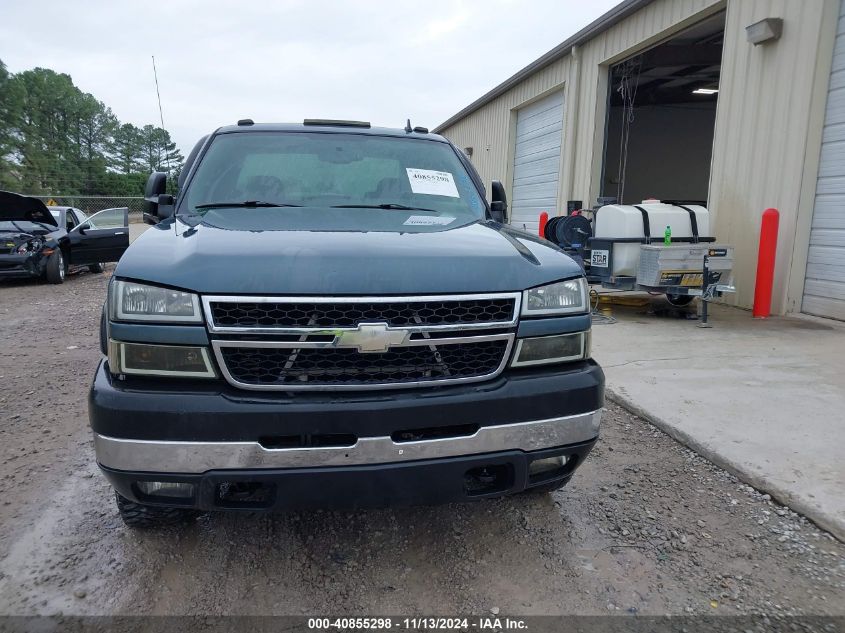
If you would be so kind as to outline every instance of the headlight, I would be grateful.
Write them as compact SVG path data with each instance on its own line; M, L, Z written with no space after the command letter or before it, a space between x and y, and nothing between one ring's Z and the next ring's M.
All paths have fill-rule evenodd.
M146 321L194 323L203 321L198 296L192 293L125 281L117 280L110 286L111 302L111 316L114 321Z
M110 339L108 347L109 353L109 368L112 374L123 374L210 378L216 378L216 373L211 363L207 348L203 347L156 345L118 342Z
M36 238L28 241L17 248L17 254L25 254L29 252L37 252L42 249L43 243L41 240Z
M571 334L527 338L519 339L511 366L518 367L568 362L590 358L591 335L590 330Z
M553 283L524 291L521 312L523 316L532 316L583 313L588 311L589 304L587 283L585 277Z

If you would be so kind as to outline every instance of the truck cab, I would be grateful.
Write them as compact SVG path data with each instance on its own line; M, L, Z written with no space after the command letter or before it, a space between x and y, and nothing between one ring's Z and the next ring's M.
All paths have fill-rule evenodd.
M469 159L449 141L422 128L386 129L359 122L307 121L302 124L258 124L245 120L204 137L189 155L174 197L168 194L165 174L152 174L147 186L145 219L153 225L122 255L109 286L101 330L103 353L90 391L89 408L98 464L115 489L118 508L128 525L144 527L189 519L198 511L433 504L556 489L566 484L597 440L604 395L604 374L590 356L590 301L582 268L553 244L507 225L507 202L502 184L493 181L490 198Z

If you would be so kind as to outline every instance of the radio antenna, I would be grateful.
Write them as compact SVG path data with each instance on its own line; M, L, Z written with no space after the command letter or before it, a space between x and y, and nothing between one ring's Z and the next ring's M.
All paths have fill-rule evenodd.
M160 115L161 128L163 132L165 131L159 86L155 61L155 57L151 55L154 74L159 111ZM170 174L171 168L169 156L164 145L164 136L161 139L161 145L160 149L164 155L164 158L166 163L168 176Z

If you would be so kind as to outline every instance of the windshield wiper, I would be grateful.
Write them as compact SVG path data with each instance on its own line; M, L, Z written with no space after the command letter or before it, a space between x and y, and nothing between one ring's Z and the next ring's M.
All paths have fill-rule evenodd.
M58 228L43 222L33 220L29 223L40 225L40 229L50 232L58 230ZM22 233L31 234L36 234L31 230L24 229L19 226L15 220L10 220L10 222L15 228L18 232Z
M256 200L248 200L240 202L221 202L201 204L194 207L196 209L229 208L269 208L292 207L300 207L301 205L285 203L271 202Z
M381 204L358 204L334 205L330 208L372 208L392 210L415 210L439 213L438 211L433 209L406 205L397 203L385 203Z

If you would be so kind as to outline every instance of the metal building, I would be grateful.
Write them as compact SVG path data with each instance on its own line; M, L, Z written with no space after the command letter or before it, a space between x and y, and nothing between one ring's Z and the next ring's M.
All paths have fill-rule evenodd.
M567 200L581 200L587 208L601 196L612 196L629 205L648 197L707 201L718 240L736 245L735 282L738 292L727 300L748 308L753 300L760 218L764 208L775 207L781 212L772 312L799 312L845 320L845 0L627 0L441 124L435 129L465 149L487 184L495 178L505 183L511 203L511 223L536 232L539 212L565 213Z

